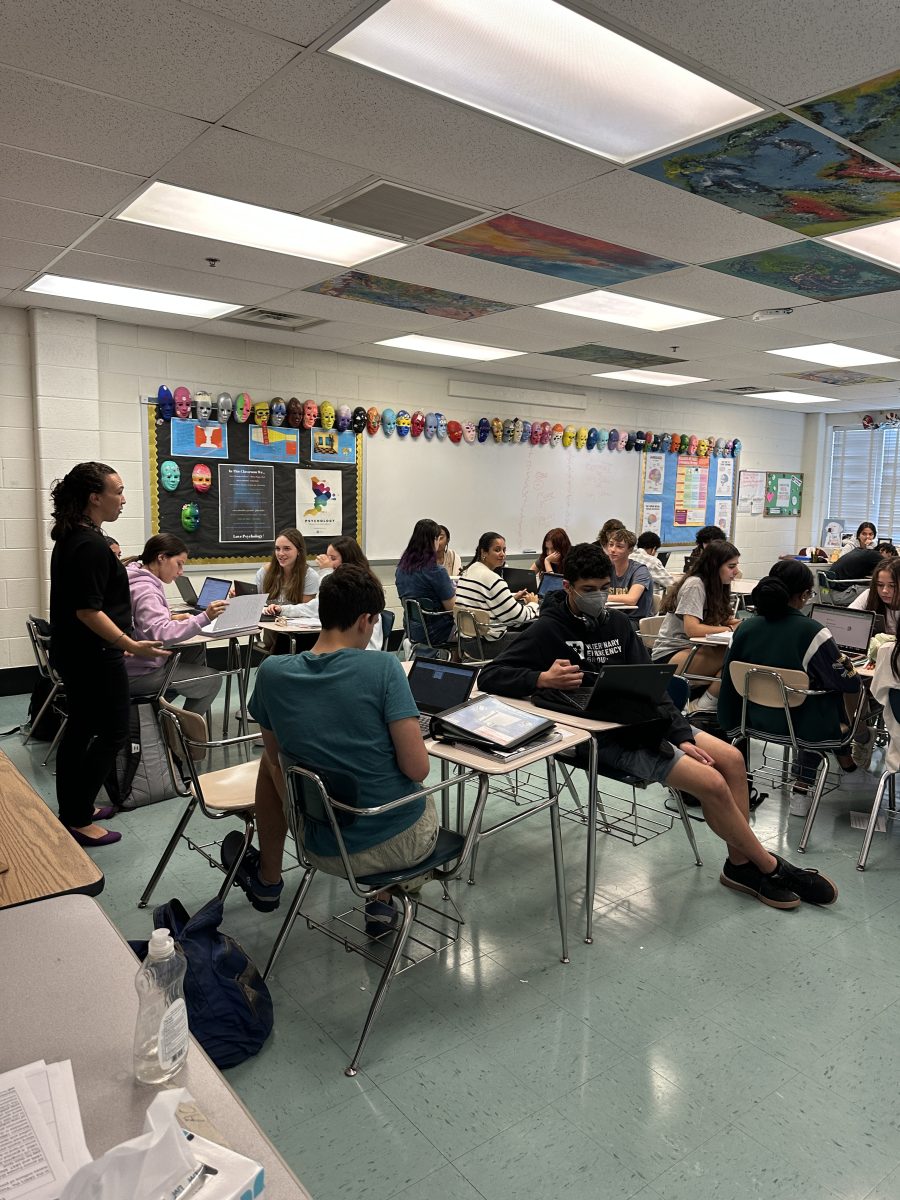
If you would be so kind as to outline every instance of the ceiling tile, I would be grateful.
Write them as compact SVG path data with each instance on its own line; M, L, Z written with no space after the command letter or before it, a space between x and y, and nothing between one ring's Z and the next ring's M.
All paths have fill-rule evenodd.
M360 0L318 0L314 3L299 3L295 0L192 0L196 6L249 27L304 46L311 44L334 26L340 26L348 16L360 7Z
M819 242L807 240L799 243L762 252L705 264L708 269L769 286L778 287L801 296L825 302L897 290L900 286L900 274L857 257L845 254Z
M95 222L95 218L77 213L4 199L0 199L0 228L5 236L57 246L66 246L84 233Z
M595 343L587 343L583 345L553 349L552 353L555 357L559 357L582 364L585 370L597 365L614 366L620 369L634 369L649 368L682 362L684 360L670 356L656 355L622 347L602 345Z
M377 176L484 207L509 208L612 168L599 159L349 63L314 54L286 69L229 117L228 126L366 168Z
M243 305L264 303L271 297L273 290L270 286L177 268L161 264L146 263L72 250L53 267L55 273L65 276L200 297Z
M793 339L785 345L797 345L809 340L817 342L826 341L865 343L864 348L878 351L878 347L869 343L883 339L891 339L896 343L900 337L900 313L894 321L887 317L882 318L850 307L849 301L798 307L793 314L776 321L778 334L791 335ZM900 297L900 293L891 293L895 307Z
M33 272L44 268L55 258L62 253L62 248L35 243L10 239L3 237L0 241L0 265L29 269Z
M734 212L701 197L692 196L627 170L617 170L563 191L558 191L520 207L525 215L563 225L589 235L618 242L683 262L694 263L740 253L748 253L797 240L797 235L747 215Z
M251 203L297 213L319 205L330 197L371 179L371 172L313 154L216 126L181 153L161 171L160 178L171 183Z
M779 289L721 274L698 267L689 267L661 275L634 281L609 289L612 291L724 316L748 315L760 309L791 306L797 298L790 293Z
M900 165L900 129L897 118L898 106L900 102L900 71L895 70L881 77L856 84L852 87L819 99L796 109L797 113L890 162Z
M12 147L0 145L0 194L9 199L38 204L51 200L60 208L73 212L102 215L142 183L142 176L122 173Z
M333 266L298 258L131 223L109 220L80 244L79 249L94 253L197 270L203 273L211 271L205 259L211 257L220 259L214 270L217 275L270 284L283 290L304 287L325 277L333 270Z
M34 273L32 270L23 270L0 266L0 288L10 289L14 289L18 288L29 281Z
M510 306L497 301L399 281L361 271L347 271L305 289L314 294L324 295L439 317L455 321L470 321L479 317L507 310Z
M0 66L0 127L4 141L11 145L140 175L150 175L165 161L183 148L207 127L202 123L183 116L108 96Z
M353 301L301 291L295 291L279 296L276 307L281 311L354 324L380 325L387 331L383 336L392 336L400 332L417 332L436 327L456 326L456 322L446 322L432 316L382 306L362 305Z
M105 93L136 101L152 98L155 106L214 122L296 54L297 46L221 21L194 6L174 0L156 0L151 6L139 0L65 0L65 20L60 20L59 0L29 0L28 4L14 3L0 7L0 62L77 84L84 83L86 70Z
M896 291L879 295L856 297L841 303L841 310L849 309L862 313L866 313L885 320L900 322L900 291Z

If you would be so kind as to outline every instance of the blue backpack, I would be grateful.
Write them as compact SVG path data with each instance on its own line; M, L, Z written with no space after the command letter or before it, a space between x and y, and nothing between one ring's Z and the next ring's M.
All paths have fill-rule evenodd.
M191 918L177 898L157 907L153 914L154 928L168 927L177 946L187 960L184 990L190 1031L219 1069L235 1066L259 1052L273 1028L274 1016L271 995L257 968L240 944L219 929L223 916L223 901L214 897ZM146 957L148 942L129 943L142 960Z

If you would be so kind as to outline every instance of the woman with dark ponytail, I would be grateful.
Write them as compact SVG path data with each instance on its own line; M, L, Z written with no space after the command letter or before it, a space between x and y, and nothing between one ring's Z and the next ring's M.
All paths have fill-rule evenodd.
M100 525L117 520L125 504L123 481L113 468L101 463L89 462L76 465L65 477L54 482L51 493L53 508L50 609L51 659L64 682L68 719L57 753L56 786L60 820L77 842L90 847L118 842L122 836L95 823L114 815L114 806L95 808L95 799L108 778L111 798L116 798L115 777L116 755L129 736L129 690L123 654L152 659L163 653L158 642L133 640L130 595L126 569L108 547Z
M806 672L812 688L829 694L809 697L791 713L795 729L800 738L812 741L839 738L847 726L843 696L860 692L860 681L850 661L839 650L829 630L800 611L811 597L814 581L810 568L793 559L779 560L756 586L749 599L757 615L742 622L735 632L725 660L718 704L718 720L724 730L734 730L740 725L742 701L730 678L729 665L732 660ZM790 808L791 815L806 816L810 808L809 785L815 775L816 755L802 755L795 767L796 778ZM748 716L753 727L779 734L787 733L783 710L749 704ZM837 756L839 763L847 773L856 769L848 752Z

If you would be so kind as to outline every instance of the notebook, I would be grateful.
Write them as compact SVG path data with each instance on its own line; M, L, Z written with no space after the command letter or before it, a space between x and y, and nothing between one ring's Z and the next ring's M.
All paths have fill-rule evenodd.
M876 615L870 611L820 604L813 604L810 614L811 618L828 629L841 651L845 653L855 662L862 662L866 660L868 646L872 636Z
M559 689L539 689L532 698L535 705L561 712L577 713L594 719L629 724L652 720L658 716L657 708L676 669L673 664L614 664L600 667L592 682L570 691Z
M505 754L530 745L556 732L554 722L540 715L516 708L493 695L484 695L439 715L434 722L435 736L447 741L466 743L491 753Z
M452 663L428 658L416 657L413 661L408 676L409 685L420 714L419 722L424 736L430 736L432 716L465 702L471 694L480 667L471 665Z

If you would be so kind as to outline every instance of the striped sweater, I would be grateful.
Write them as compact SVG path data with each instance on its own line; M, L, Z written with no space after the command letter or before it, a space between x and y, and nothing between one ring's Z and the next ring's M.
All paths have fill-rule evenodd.
M524 604L516 599L505 580L481 562L475 562L465 569L457 584L456 595L456 608L485 609L490 615L490 626L486 636L487 640L498 640L509 628L519 628L539 615L537 606Z

